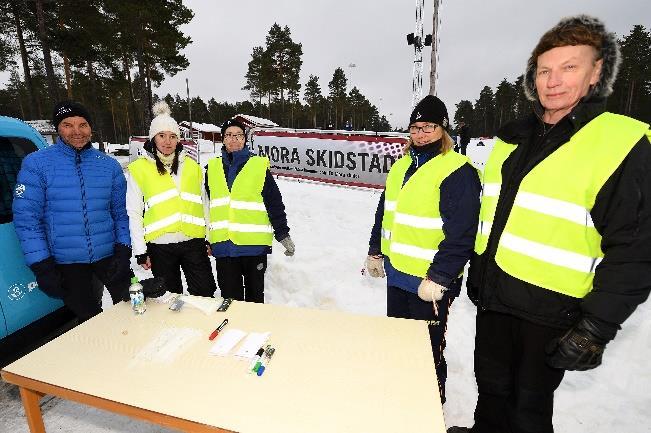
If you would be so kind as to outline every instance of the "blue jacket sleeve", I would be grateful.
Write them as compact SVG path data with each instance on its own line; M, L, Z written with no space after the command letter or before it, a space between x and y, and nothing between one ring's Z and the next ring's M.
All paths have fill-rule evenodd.
M23 161L21 169L18 174L13 203L14 227L22 248L28 266L46 259L52 255L50 251L44 222L45 200L45 194L46 182L39 168L38 160L35 156L37 152L26 157Z
M443 230L446 238L439 244L438 250L428 271L428 275L431 280L446 287L450 286L452 280L458 277L470 257L473 250L479 215L481 187L477 170L469 164L465 164L445 179L441 185L440 211L443 222Z
M111 213L114 224L115 236L115 243L119 243L127 246L131 246L129 226L129 218L126 209L126 187L127 189L126 179L120 165L114 160L114 168L112 192L111 205Z
M285 208L280 191L271 173L267 170L262 192L263 201L268 213L269 219L273 228L275 239L279 241L288 236L290 230L288 226Z
M368 255L376 255L381 254L381 229L384 212L385 190L383 190L380 197L379 202L376 209L374 225L373 225L369 242L369 248Z

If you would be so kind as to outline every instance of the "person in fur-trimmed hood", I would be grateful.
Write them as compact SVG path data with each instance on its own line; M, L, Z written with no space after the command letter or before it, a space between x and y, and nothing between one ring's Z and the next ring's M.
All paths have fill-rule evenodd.
M483 174L483 193L478 233L469 273L468 295L478 307L475 344L475 375L479 394L474 416L474 428L450 427L448 433L552 432L553 395L566 370L588 370L601 365L603 352L622 324L649 295L651 284L651 153L649 124L605 111L605 98L611 93L621 59L615 35L607 31L600 20L584 15L565 18L541 37L528 62L524 81L525 93L532 102L532 114L502 126Z
M183 293L181 274L182 268L190 294L210 297L214 295L216 286L206 247L206 217L204 211L205 195L201 186L203 175L201 167L187 155L179 141L180 133L178 124L171 116L170 108L163 100L153 106L154 117L151 124L148 139L144 146L144 154L128 166L127 191L126 205L129 221L133 251L138 263L146 270L150 269L155 277L163 277L167 290L176 293Z

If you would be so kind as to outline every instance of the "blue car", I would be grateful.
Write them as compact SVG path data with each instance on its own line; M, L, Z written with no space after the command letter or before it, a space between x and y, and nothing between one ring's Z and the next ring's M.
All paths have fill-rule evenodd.
M12 208L13 196L17 177L23 158L28 154L46 146L46 141L36 130L22 121L0 115L0 250L2 254L0 261L0 365L10 361L44 340L55 331L71 321L72 315L59 299L51 298L39 289L34 275L25 263L22 251L14 229Z

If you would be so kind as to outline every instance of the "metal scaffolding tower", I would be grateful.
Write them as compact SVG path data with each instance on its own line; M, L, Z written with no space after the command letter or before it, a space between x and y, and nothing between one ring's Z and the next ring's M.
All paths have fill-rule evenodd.
M416 11L416 31L407 35L407 39L408 45L414 45L414 57L412 95L412 108L419 102L422 97L422 91L423 65L422 52L423 46L431 46L432 38L431 34L424 37L423 24L423 16L424 0L417 0Z
M436 86L438 78L437 68L438 64L439 31L439 6L441 2L438 0L434 0L433 17L433 29L431 41L432 41L431 63L430 78L430 87L429 94L436 95Z

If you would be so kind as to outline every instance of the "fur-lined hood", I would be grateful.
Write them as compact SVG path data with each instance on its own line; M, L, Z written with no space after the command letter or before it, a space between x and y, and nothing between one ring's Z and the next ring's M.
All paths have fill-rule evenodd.
M549 30L553 32L558 31L567 26L572 26L581 25L586 27L591 31L602 35L602 49L600 55L603 60L600 77L598 81L590 92L587 98L595 97L602 98L609 96L613 90L613 85L617 76L621 62L621 57L619 45L615 34L607 31L602 21L597 18L586 15L579 15L562 19L555 27ZM538 101L538 97L535 85L535 76L537 63L537 59L532 56L528 60L523 82L523 86L526 97L532 101Z

